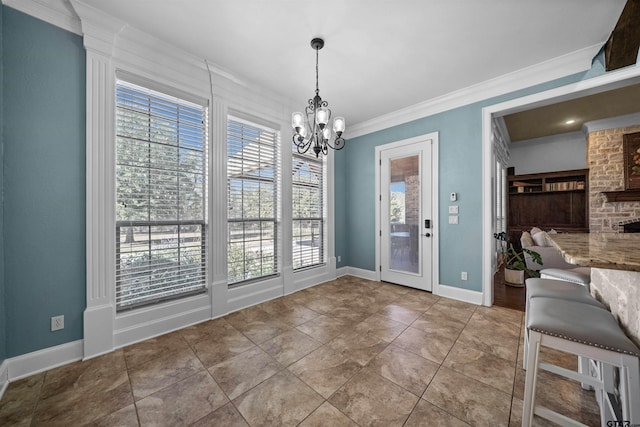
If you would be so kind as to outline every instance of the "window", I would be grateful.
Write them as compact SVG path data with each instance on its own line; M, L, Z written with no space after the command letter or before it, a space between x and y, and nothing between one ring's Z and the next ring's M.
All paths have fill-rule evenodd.
M299 154L294 146L292 159L292 233L293 237L292 248L294 270L324 264L324 242L325 238L324 221L324 169L323 158L316 158L314 154Z
M227 127L227 145L228 247L227 258L228 270L228 284L235 284L277 274L278 270L277 259L277 246L278 224L277 220L278 198L278 166L277 162L278 146L278 135L276 131L235 117L229 117Z
M119 311L206 291L207 139L207 108L199 105L118 80L116 84L116 307Z

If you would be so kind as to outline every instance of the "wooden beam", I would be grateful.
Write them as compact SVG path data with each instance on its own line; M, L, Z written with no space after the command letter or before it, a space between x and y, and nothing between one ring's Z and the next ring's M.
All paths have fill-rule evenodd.
M606 71L611 71L631 65L636 64L640 45L640 0L628 0L615 27L605 45L605 61Z

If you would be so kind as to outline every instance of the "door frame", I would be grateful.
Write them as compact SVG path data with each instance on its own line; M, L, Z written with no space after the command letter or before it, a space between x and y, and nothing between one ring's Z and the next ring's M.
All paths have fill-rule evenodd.
M636 83L640 83L640 66L631 66L618 71L613 71L600 76L518 98L495 104L482 108L482 250L482 304L490 307L493 303L493 286L491 262L493 238L491 233L493 221L492 190L492 161L493 153L492 130L492 120L497 117L588 95L614 89Z
M432 265L431 274L432 288L431 292L435 295L439 295L439 207L438 200L439 160L438 151L439 134L437 131L381 145L375 147L375 195L376 199L375 220L375 268L376 280L380 282L381 276L381 190L381 152L388 149L392 149L425 141L431 141L432 150L431 155L432 160L431 177L431 202L432 238L430 239L432 246Z

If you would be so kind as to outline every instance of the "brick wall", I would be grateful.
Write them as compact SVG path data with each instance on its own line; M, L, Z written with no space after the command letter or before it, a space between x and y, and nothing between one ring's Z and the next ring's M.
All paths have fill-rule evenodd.
M419 204L420 198L420 189L419 176L415 175L410 176L405 176L405 223L411 225L419 225L420 220L419 216L420 208Z
M589 170L589 226L591 232L618 232L618 223L640 217L640 201L628 202L605 202L601 192L624 190L623 135L627 133L640 132L640 125L628 127L596 131L589 134L587 140L587 163Z

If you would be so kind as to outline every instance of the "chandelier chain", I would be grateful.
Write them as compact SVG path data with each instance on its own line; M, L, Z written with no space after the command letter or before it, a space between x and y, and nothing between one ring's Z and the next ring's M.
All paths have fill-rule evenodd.
M315 49L316 51L316 89L315 91L316 95L319 95L319 53L319 49Z

